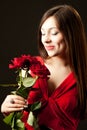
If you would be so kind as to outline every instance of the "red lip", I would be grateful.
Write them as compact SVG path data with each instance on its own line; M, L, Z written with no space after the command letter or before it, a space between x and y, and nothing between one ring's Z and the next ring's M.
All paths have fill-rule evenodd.
M50 50L54 49L54 46L45 46L46 50Z

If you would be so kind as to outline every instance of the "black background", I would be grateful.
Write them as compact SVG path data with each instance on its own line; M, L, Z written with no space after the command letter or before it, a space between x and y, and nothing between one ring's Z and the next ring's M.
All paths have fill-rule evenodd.
M44 12L51 7L58 4L69 4L76 8L82 18L86 33L87 35L87 17L86 13L87 11L87 7L86 3L82 0L34 0L22 1L16 0L18 1L13 0L9 1L9 0L4 1L4 0L0 2L0 84L2 84L15 83L16 81L15 80L16 76L12 70L9 70L8 66L11 60L12 59L21 55L21 54L25 54L38 55L37 44L37 31L40 20ZM15 88L12 87L3 87L0 85L0 105L8 93ZM5 130L7 129L10 130L10 129L7 125L3 123L2 118L3 120L3 116L0 112L0 129ZM79 130L87 130L86 119L79 124Z

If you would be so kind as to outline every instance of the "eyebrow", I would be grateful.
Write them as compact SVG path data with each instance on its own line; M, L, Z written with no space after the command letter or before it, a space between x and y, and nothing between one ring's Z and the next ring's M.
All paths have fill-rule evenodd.
M51 27L47 29L53 30L51 29L59 29L56 27ZM41 30L44 30L44 28L41 28Z

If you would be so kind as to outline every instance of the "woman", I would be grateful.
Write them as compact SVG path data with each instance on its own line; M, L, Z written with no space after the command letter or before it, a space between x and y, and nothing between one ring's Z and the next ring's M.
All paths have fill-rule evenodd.
M72 7L68 5L61 5L54 7L45 12L41 20L38 32L38 46L40 54L40 57L37 57L38 60L47 67L50 72L50 76L47 83L37 83L40 88L43 96L41 97L42 107L40 111L38 113L38 122L41 130L44 126L45 127L52 130L76 130L79 122L82 117L84 116L86 108L86 99L87 77L87 54L86 39L83 24L80 16L76 10ZM15 111L23 110L23 108L27 106L26 105L25 99L19 96L15 95L8 95L2 104L1 108L1 112L3 113L7 113ZM33 102L33 98L36 99L32 96L32 92L27 99L28 103ZM25 111L23 120L26 124L27 113ZM14 99L14 103L10 102L12 100L10 99ZM26 125L26 129L29 129L28 125ZM37 95L36 93L35 96Z

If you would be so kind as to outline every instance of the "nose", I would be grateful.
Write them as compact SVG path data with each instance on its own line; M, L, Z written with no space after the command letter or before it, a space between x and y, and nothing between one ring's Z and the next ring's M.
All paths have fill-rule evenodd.
M51 39L49 35L45 35L44 40L45 43L47 43L51 42Z

